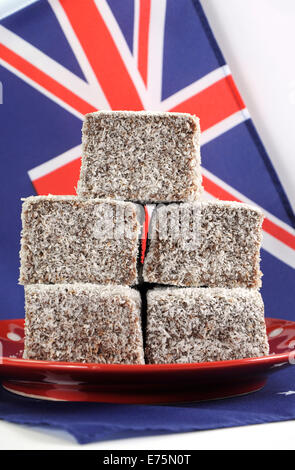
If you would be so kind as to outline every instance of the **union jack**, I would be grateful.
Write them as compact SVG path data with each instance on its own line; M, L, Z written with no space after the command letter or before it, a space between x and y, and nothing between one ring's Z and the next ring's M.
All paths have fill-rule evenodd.
M42 95L80 121L85 114L99 109L121 109L189 112L200 116L202 132L203 183L207 197L246 202L260 206L265 214L262 259L262 268L265 274L263 293L267 307L267 315L288 318L288 310L294 303L294 294L290 288L294 282L295 248L294 214L271 163L251 121L249 113L238 91L230 71L217 45L198 0L47 0L40 1L4 20L0 26L0 66L18 78L18 84L25 83L34 89L36 101ZM63 141L65 150L57 154L41 150L39 164L29 167L30 159L26 153L27 174L37 194L74 194L80 170L81 146L77 144L73 146L68 127L63 140L62 132L55 138ZM57 30L69 47L63 51L65 58L73 54L79 69L58 60L39 43L38 36L57 37ZM31 109L26 110L34 123L34 111L41 106L33 102ZM13 300L6 303L7 310L17 307ZM10 289L17 276L17 272L10 277ZM49 136L43 144L47 148L52 144ZM11 135L13 139L13 112L11 118Z

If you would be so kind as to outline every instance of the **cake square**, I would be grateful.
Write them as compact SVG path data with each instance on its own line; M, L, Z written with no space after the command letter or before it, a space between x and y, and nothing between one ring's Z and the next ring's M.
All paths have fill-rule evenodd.
M269 354L269 349L264 318L264 306L260 293L254 289L230 288L157 288L147 292L147 324L146 357L148 363L191 363L238 359L263 356Z
M82 132L83 155L80 178L77 189L77 194L82 197L95 198L111 198L119 200L126 200L144 203L149 202L193 201L197 200L202 190L200 164L200 132L199 119L189 114L181 113L166 113L139 111L100 111L86 114Z
M146 282L189 287L247 287L259 288L261 284L260 255L263 216L260 210L249 205L235 202L219 201L211 202L204 201L192 203L161 205L153 213L149 238L149 248L144 262L143 277Z
M20 283L25 284L45 283L72 283L72 282L132 285L137 284L137 262L140 227L137 207L131 203L101 200L84 200L75 196L35 196L24 199L22 211L22 225Z
M103 286L92 284L78 284L34 285L25 286L25 308L26 312L25 327L25 341L24 358L28 359L71 362L134 364L144 364L144 359L141 324L141 298L139 292L126 286Z

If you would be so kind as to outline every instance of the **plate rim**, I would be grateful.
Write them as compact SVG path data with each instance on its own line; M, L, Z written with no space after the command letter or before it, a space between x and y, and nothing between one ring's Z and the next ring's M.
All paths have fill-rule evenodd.
M147 373L162 372L197 370L228 369L233 369L237 367L245 367L258 364L269 365L281 364L285 362L290 364L289 358L292 349L288 352L248 358L220 361L193 363L150 364L105 364L89 363L48 361L17 358L10 358L3 356L0 361L0 374L1 368L9 366L18 369L31 369L43 371L45 368L47 372L57 372L73 370L81 372L100 372L109 373L122 372L135 373L143 372ZM266 317L265 320L277 321L293 325L295 330L295 321ZM6 319L0 320L0 323L5 322L18 323L25 320L23 317L18 319Z

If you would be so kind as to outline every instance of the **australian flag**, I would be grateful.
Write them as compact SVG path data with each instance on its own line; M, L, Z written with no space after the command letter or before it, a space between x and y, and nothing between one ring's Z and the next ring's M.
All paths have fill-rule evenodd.
M0 318L23 317L23 288L18 285L21 198L34 194L74 194L79 175L81 152L81 124L85 113L101 109L151 110L188 112L200 116L202 133L202 148L203 182L207 197L247 202L259 206L265 214L261 268L264 274L262 293L266 307L266 316L291 319L295 301L295 243L294 216L286 194L259 137L222 54L211 31L198 0L40 0L2 20L0 26L0 77L4 99L0 106L1 126L1 164L0 289L1 303Z

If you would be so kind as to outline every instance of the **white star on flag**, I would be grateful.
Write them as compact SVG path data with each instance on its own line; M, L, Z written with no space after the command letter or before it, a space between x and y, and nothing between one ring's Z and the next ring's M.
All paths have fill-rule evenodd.
M295 391L290 391L292 390L285 392L280 392L276 394L278 394L287 396L295 394Z

